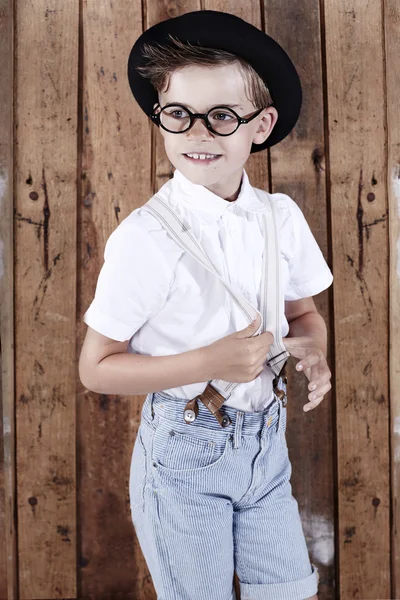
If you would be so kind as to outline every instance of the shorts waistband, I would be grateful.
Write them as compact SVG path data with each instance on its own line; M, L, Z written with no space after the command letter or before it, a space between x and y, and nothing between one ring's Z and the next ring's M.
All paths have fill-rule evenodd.
M242 411L229 406L222 405L221 411L229 416L231 420L231 424L222 429L215 416L205 407L201 401L198 401L198 414L195 420L192 424L186 424L184 419L184 410L188 400L171 396L161 391L148 394L145 400L142 411L146 416L146 420L151 420L153 413L172 420L184 423L188 428L194 425L201 426L226 432L234 433L236 429L236 424L239 420L241 424L241 430L243 434L253 435L260 431L264 426L270 422L276 414L282 410L282 401L275 395L267 407L261 411L257 412L252 412Z

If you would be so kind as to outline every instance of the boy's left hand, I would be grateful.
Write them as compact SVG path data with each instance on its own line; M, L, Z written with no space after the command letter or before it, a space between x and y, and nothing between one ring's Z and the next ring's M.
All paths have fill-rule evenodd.
M292 356L302 359L296 366L296 370L303 370L309 381L308 388L310 392L308 396L310 402L302 407L305 412L311 410L320 404L324 396L332 387L330 381L332 375L327 363L324 353L321 349L316 347L312 338L304 337L287 337L282 340L285 347Z

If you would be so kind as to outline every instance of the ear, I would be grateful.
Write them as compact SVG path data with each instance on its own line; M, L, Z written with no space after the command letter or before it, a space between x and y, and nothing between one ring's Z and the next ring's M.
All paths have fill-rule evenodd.
M252 141L256 144L261 144L266 141L270 134L278 119L278 113L275 107L270 106L263 111L257 118L258 126L255 134Z

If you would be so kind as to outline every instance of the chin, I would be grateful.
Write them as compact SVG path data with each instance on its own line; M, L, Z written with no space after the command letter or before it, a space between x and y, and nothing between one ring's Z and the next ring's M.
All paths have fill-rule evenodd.
M215 172L213 173L194 173L189 170L183 170L184 176L194 184L201 185L210 185L215 183L220 180L218 176Z

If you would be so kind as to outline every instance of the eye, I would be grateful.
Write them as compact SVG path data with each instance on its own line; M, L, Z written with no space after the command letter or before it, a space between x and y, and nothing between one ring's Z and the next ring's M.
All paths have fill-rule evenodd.
M220 121L226 121L231 119L235 117L231 114L220 112L212 114L212 118L213 118ZM226 118L218 118L220 117L228 117Z
M172 116L174 118L178 119L182 118L182 115L184 118L188 117L188 115L185 110L179 109L174 109L169 111L167 110L165 111L168 116Z

